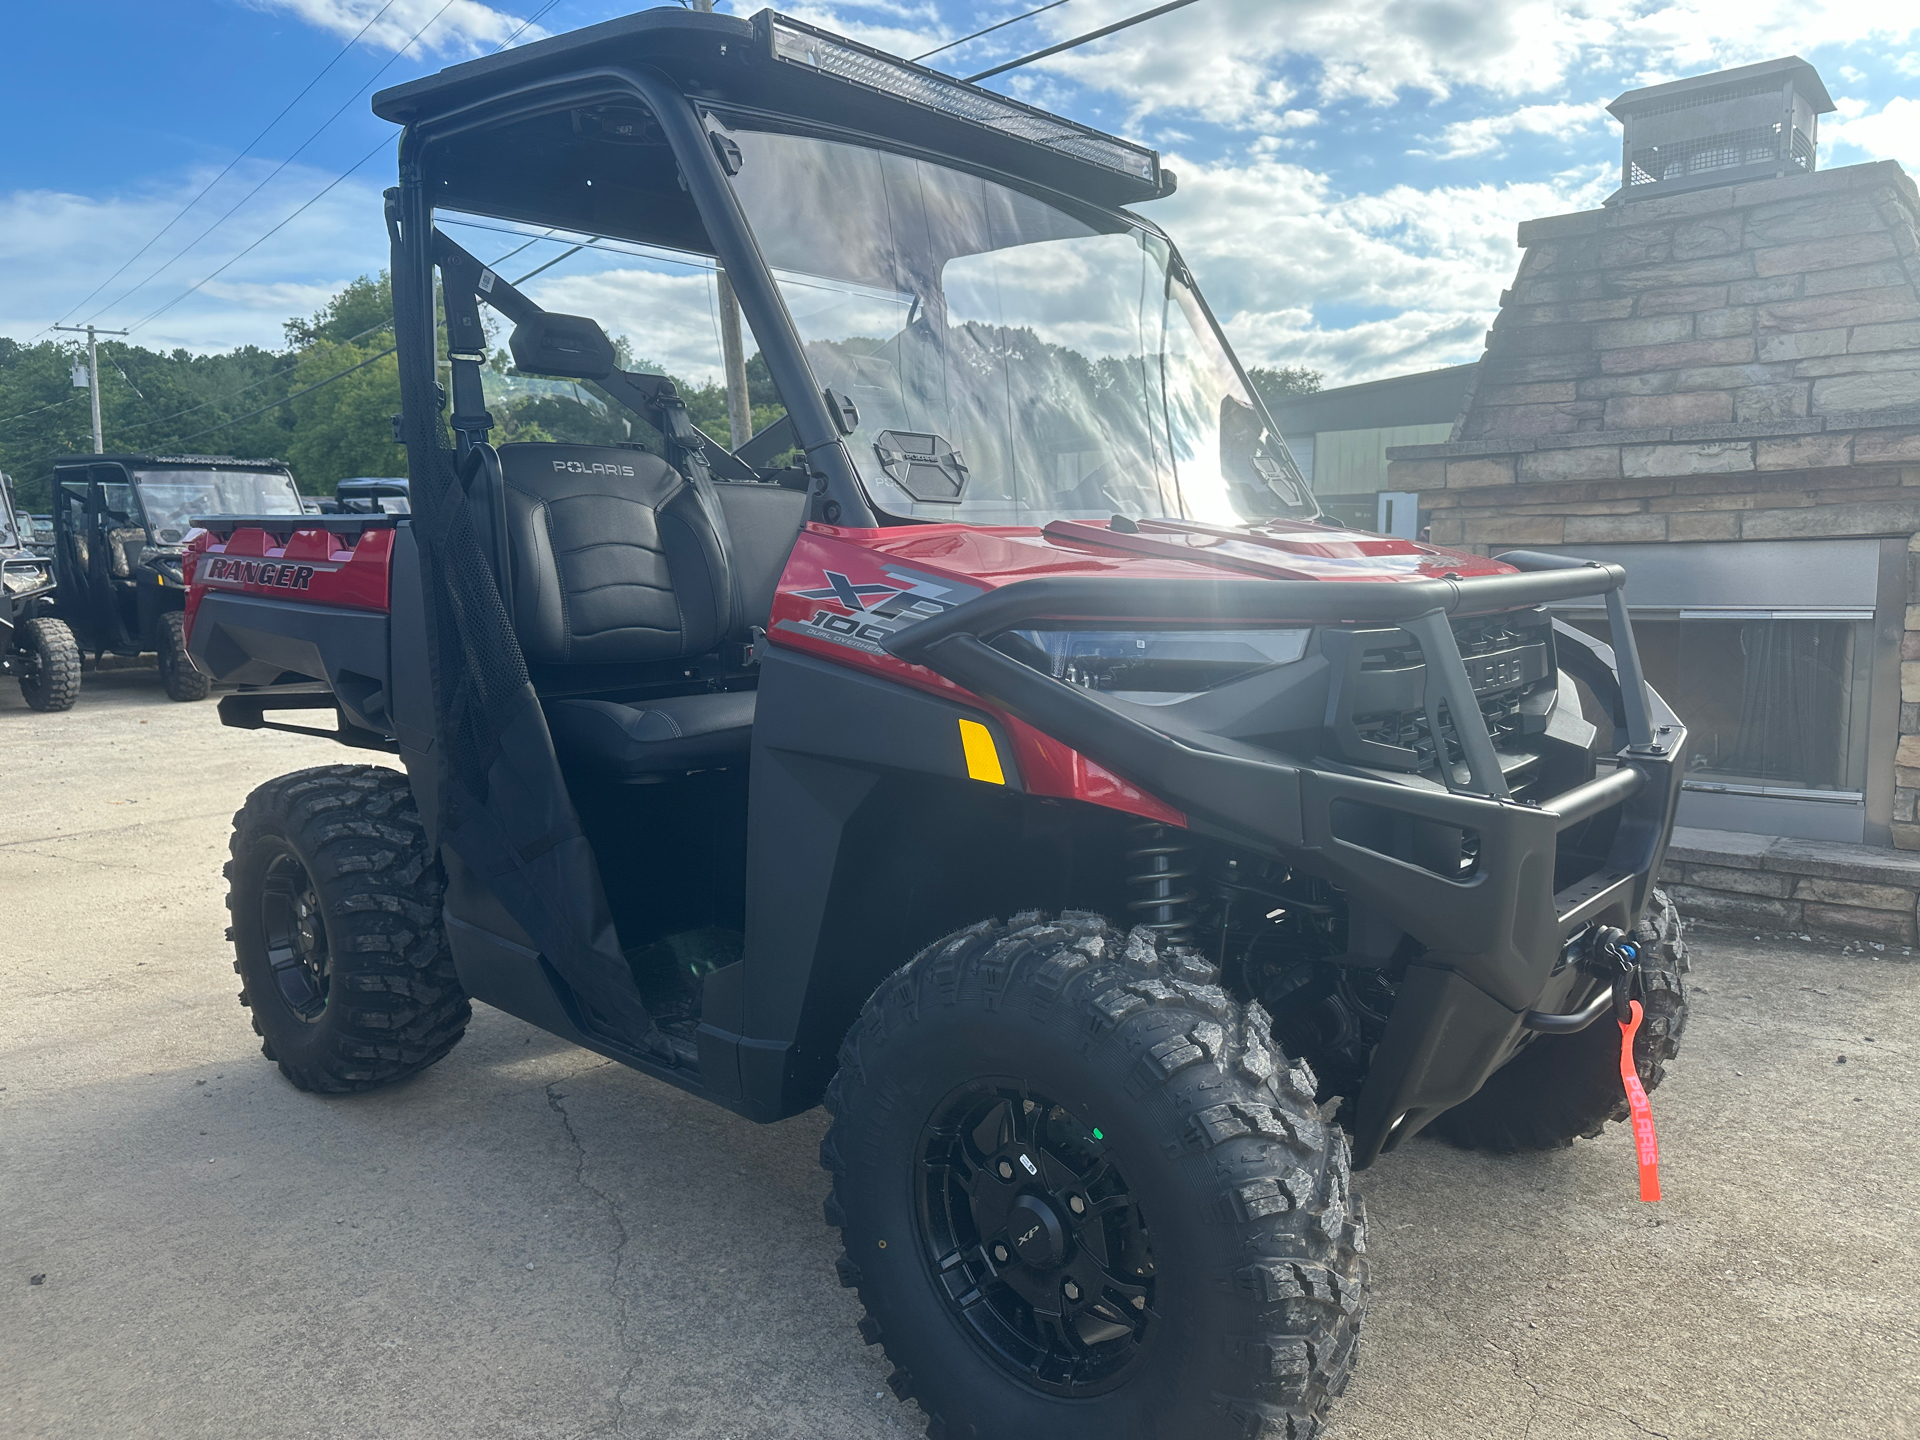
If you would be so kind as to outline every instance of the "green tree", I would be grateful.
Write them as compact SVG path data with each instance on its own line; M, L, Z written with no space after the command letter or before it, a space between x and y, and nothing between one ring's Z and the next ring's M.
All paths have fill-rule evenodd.
M288 349L304 349L320 341L351 342L367 338L378 330L391 331L393 310L389 272L382 270L377 277L363 276L349 283L308 320L291 319L283 326Z
M1321 390L1323 377L1321 372L1302 366L1284 366L1280 367L1250 367L1247 372L1250 381L1263 402L1270 406L1286 398L1314 394Z
M373 359L392 344L390 332L381 331L359 344L321 339L305 347L291 375L293 391L320 384L312 393L296 396L285 408L291 412L292 433L285 453L305 494L331 494L339 480L355 475L394 476L406 474L405 450L393 441L390 417L401 409L397 357L389 354ZM334 380L329 378L369 360L363 367Z

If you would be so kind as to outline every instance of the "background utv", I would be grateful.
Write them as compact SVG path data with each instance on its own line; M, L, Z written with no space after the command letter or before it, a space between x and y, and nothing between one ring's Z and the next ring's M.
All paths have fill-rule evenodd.
M185 592L181 563L192 516L231 514L298 515L303 507L289 471L279 462L200 456L166 457L118 454L61 457L54 469L54 568L58 583L55 610L84 653L129 657L154 653L168 698L180 701L204 699L210 682L186 660L184 618Z
M1366 1306L1364 1219L1349 1174L1429 1124L1468 1144L1557 1146L1624 1113L1610 1024L1589 1023L1641 1000L1640 1073L1656 1083L1684 1020L1676 918L1652 886L1671 825L1686 735L1641 677L1615 567L1529 554L1494 561L1327 527L1166 235L1120 207L1172 191L1156 154L766 12L749 21L663 9L537 43L382 93L376 111L407 126L388 211L412 513L206 519L191 548L190 654L205 673L247 687L220 702L225 723L255 728L330 709L342 743L396 753L404 767L326 766L261 786L235 820L229 881L236 963L266 1055L303 1089L357 1091L419 1071L459 1040L474 997L763 1122L828 1104L826 1215L894 1379L944 1436L1174 1437L1312 1434L1350 1373ZM655 255L694 269L726 349L732 449L697 429L675 382L631 360L671 335ZM616 249L591 282L508 280L472 244ZM1548 602L1604 595L1612 646L1550 619ZM763 415L744 381L741 321L781 402ZM602 297L623 336L540 300ZM523 423L519 394L558 438L491 444Z

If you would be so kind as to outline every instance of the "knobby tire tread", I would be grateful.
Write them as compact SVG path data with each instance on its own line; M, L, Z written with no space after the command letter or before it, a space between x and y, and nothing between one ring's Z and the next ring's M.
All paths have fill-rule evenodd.
M40 617L20 622L18 628L18 649L36 652L37 671L34 675L20 677L20 686L24 700L31 709L45 713L61 712L72 708L79 696L82 680L82 659L77 643L65 622L54 617Z
M264 1052L299 1089L327 1093L362 1091L393 1082L435 1064L460 1040L471 1018L471 1006L454 968L441 917L445 876L428 840L404 772L369 765L331 765L295 772L260 785L236 815L225 874L242 1005L248 1007ZM258 912L249 858L254 846L269 835L281 838L305 864L319 892L334 967L325 1014L309 1027L293 1018L275 993L254 995L272 983L248 916ZM265 1024L262 1011L277 1006Z
M1192 953L1168 948L1143 926L1128 934L1094 913L1067 912L1052 920L1035 913L976 924L930 946L878 988L844 1042L825 1103L833 1119L820 1147L821 1163L833 1178L824 1217L841 1232L840 1283L859 1292L865 1311L860 1333L888 1353L896 1396L917 1398L930 1415L928 1435L956 1440L1001 1440L991 1396L944 1404L933 1387L919 1383L887 1333L887 1306L900 1298L880 1293L855 1258L872 1251L875 1237L856 1233L847 1157L858 1152L860 1126L889 1099L886 1069L913 1065L916 1032L934 1011L971 1010L973 1023L1017 1025L1071 1016L1086 1052L1114 1046L1132 1056L1130 1086L1138 1097L1153 1091L1181 1117L1178 1133L1162 1137L1169 1154L1205 1156L1210 1220L1229 1231L1231 1259L1210 1278L1235 1318L1217 1339L1229 1356L1233 1380L1196 1397L1177 1439L1306 1440L1319 1432L1331 1400L1345 1388L1356 1360L1367 1295L1364 1205L1351 1190L1348 1138L1314 1106L1315 1079L1305 1063L1289 1064L1274 1045L1268 1016L1258 1004L1243 1006L1219 987L1217 969ZM1035 1028L1036 1044L1058 1039L1058 1028Z

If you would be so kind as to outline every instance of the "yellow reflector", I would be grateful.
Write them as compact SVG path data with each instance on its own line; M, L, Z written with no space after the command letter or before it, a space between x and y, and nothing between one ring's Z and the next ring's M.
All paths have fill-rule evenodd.
M958 723L969 776L975 780L1002 785L1006 782L993 738L987 727L977 721L961 718Z

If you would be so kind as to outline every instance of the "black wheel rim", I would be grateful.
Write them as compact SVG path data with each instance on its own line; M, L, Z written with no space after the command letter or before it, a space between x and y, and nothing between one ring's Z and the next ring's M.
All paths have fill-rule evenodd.
M332 967L330 950L317 891L304 864L290 851L279 847L268 858L263 875L260 908L267 956L279 994L291 1013L309 1024L318 1020L326 1008Z
M947 1097L924 1129L916 1174L922 1249L939 1291L981 1349L1022 1383L1045 1394L1077 1397L1098 1394L1119 1385L1143 1362L1157 1331L1154 1266L1147 1224L1131 1188L1098 1130L1016 1079L978 1081Z

